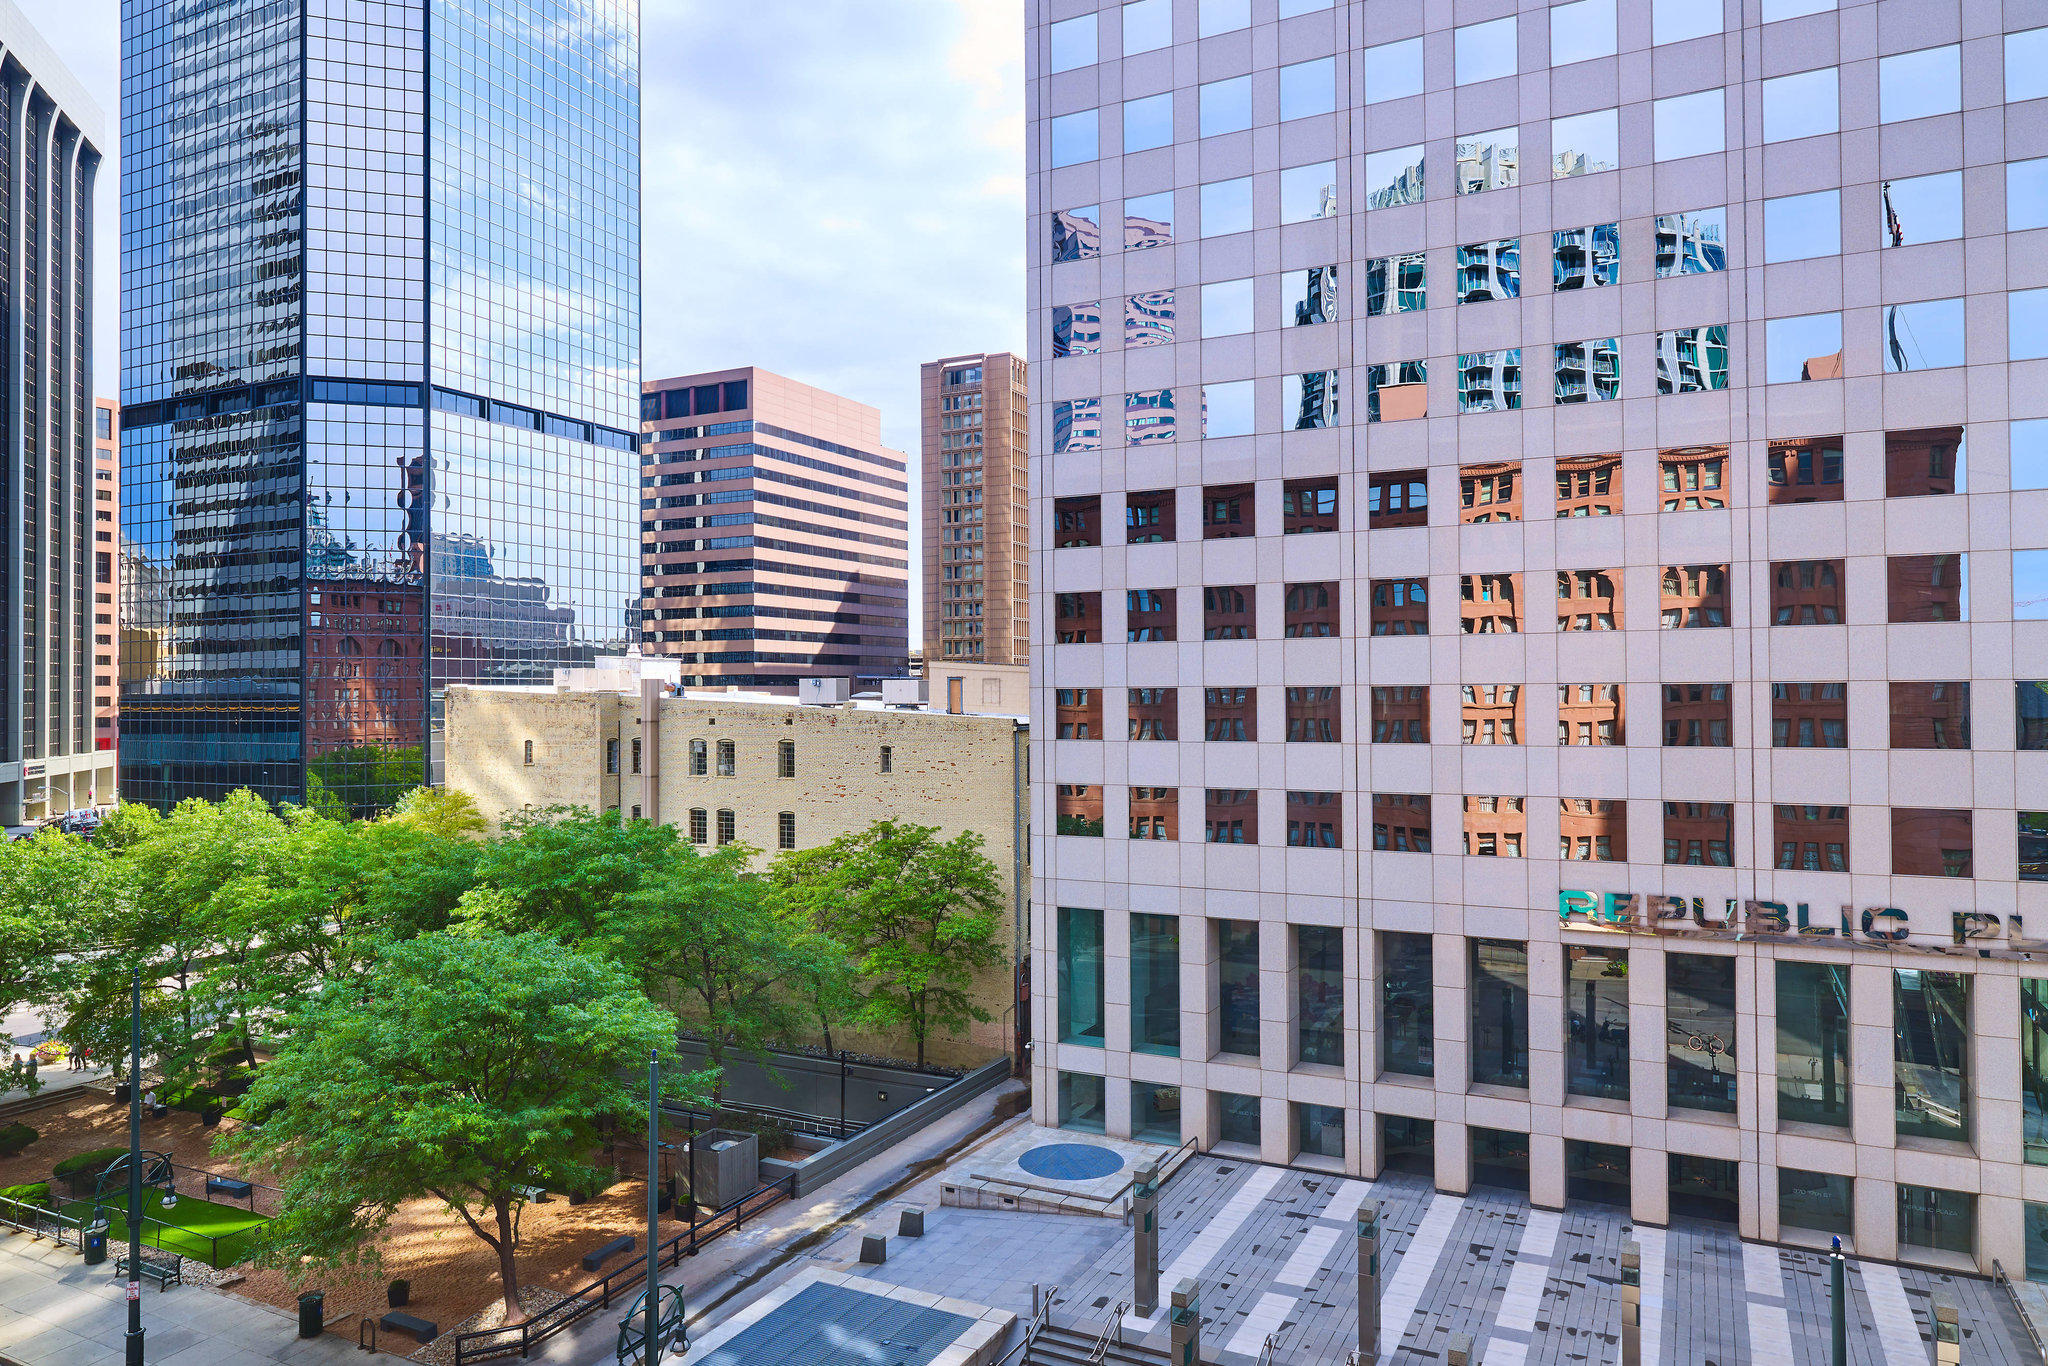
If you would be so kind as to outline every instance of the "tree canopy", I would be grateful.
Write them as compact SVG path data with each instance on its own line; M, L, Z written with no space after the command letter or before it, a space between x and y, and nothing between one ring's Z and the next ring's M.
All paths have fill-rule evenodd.
M629 1121L642 1111L641 1092L626 1077L653 1052L673 1060L677 1025L619 966L539 933L435 932L385 946L359 980L330 983L296 1013L290 1035L258 1076L244 1106L265 1118L222 1139L221 1148L286 1171L285 1213L268 1226L259 1259L271 1265L351 1266L374 1260L377 1235L403 1202L427 1195L442 1201L496 1254L508 1311L522 1313L517 1260L520 1187L586 1178L599 1120ZM707 1078L694 1074L672 1079L672 1095L700 1098Z
M906 1027L914 1039L920 1065L934 1030L960 1031L993 1017L968 994L976 974L1008 960L1001 938L1004 897L998 871L981 851L983 839L971 830L942 841L936 828L885 820L816 848L780 854L769 873L787 904L846 945L855 957L863 1020L872 1027Z

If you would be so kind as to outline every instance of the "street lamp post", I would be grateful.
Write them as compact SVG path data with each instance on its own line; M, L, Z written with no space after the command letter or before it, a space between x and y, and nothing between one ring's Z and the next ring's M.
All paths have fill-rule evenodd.
M660 1141L659 1132L660 1101L658 1052L650 1049L649 1076L647 1234L646 1248L647 1268L645 1335L645 1366L656 1366L659 1340L657 1329L659 1310L659 1214L657 1184Z
M131 1066L128 1173L128 1224L129 1254L126 1293L128 1324L125 1340L125 1366L144 1366L144 1332L140 1311L141 1224L142 1214L141 1105L142 1080L141 1043L141 985L139 965L132 977Z

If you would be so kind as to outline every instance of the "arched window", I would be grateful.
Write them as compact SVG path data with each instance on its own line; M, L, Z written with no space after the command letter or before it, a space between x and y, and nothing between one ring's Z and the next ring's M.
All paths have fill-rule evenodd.
M794 778L796 774L796 750L794 741L785 739L778 743L778 776L782 778Z
M693 738L690 742L689 755L689 776L706 776L707 772L708 750L706 741Z
M718 776L734 776L736 771L735 752L734 742L727 740L718 741L717 752Z
M395 639L386 638L380 642L378 649L380 655L386 657L402 657L405 653L404 647Z
M689 837L692 844L701 845L707 843L708 833L707 811L701 808L696 808L689 811Z
M778 840L780 849L791 850L796 848L796 818L794 812L780 812L778 818Z
M736 838L736 822L735 813L729 809L720 809L717 814L717 843L722 846L733 843Z

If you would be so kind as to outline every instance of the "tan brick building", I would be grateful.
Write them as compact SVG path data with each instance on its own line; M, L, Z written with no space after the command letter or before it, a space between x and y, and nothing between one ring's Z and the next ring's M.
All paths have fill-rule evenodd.
M864 701L815 706L777 695L706 692L674 697L652 678L636 693L628 674L586 672L577 687L451 687L446 698L446 783L473 796L493 827L510 811L567 804L667 821L706 848L741 841L771 858L782 849L815 847L884 818L980 833L1009 894L1006 912L1013 956L1029 921L1017 909L1028 890L1028 869L1019 858L1026 831L1028 722L1020 715L957 714ZM976 995L995 1021L972 1028L965 1039L932 1042L928 1056L939 1063L974 1064L1015 1046L1012 973L1006 968L989 973ZM835 1046L908 1057L909 1038L842 1035L835 1031ZM643 695L659 700L653 728L641 726Z
M1026 360L1009 352L950 357L921 366L923 595L923 651L933 666L978 662L1020 666L1028 664L1028 389Z

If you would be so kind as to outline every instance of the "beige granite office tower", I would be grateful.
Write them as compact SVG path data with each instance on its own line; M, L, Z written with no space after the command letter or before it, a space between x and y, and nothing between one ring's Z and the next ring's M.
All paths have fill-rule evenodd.
M904 674L908 650L908 483L905 456L882 445L878 409L752 366L643 383L641 476L642 650L680 661L684 686L733 686L790 691L806 676L893 677Z
M94 188L102 166L103 122L96 103L11 0L0 0L0 263L0 316L7 328L0 350L5 376L0 466L0 618L0 817L5 826L36 822L114 794L113 764L95 751L93 442Z
M1035 1102L1039 1119L1361 1174L1414 1168L1448 1191L1506 1184L1546 1207L1618 1201L1641 1223L1721 1218L1752 1238L1814 1244L1838 1233L1864 1256L2048 1276L2048 403L2048 26L2048 13L1972 0L1638 0L1417 5L1361 0L1028 0L1034 738Z
M921 366L923 591L923 642L926 659L937 665L979 663L1022 666L1028 664L1028 370L1021 355L997 353L956 356Z

